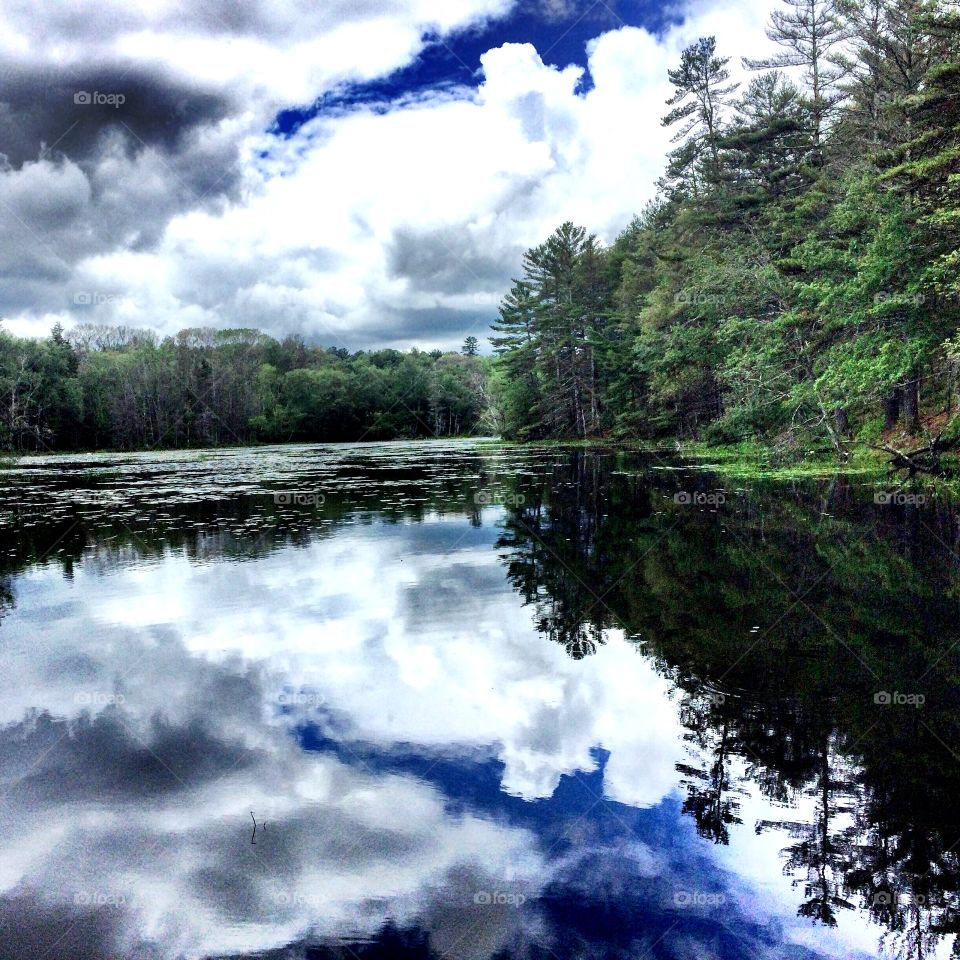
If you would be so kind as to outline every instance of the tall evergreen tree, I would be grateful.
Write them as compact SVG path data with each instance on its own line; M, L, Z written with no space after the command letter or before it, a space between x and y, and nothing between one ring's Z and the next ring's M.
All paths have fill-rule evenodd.
M851 28L855 57L846 88L850 95L846 129L854 147L859 143L873 150L892 149L910 139L910 120L907 110L907 101L918 93L936 59L936 44L930 30L930 17L936 7L936 0L848 0L842 7Z
M773 11L766 35L783 49L781 53L765 59L743 58L744 66L754 70L803 68L809 93L809 135L813 163L822 164L824 141L837 108L844 98L842 83L852 68L843 53L843 47L849 37L849 29L837 5L837 0L782 0L787 9Z
M502 405L497 417L499 428L509 437L533 437L542 431L536 415L542 405L537 370L538 363L537 300L531 283L521 280L516 281L500 306L500 320L492 325L496 335L490 338L495 353L499 358L497 373L497 392Z
M669 155L667 176L669 183L686 186L696 195L700 181L710 184L716 183L720 175L720 144L723 125L723 114L739 84L729 84L728 59L716 56L716 41L714 37L703 37L682 51L680 64L676 69L668 71L668 77L676 92L666 103L672 108L662 120L663 126L670 127L681 124L671 141L681 145Z
M579 295L581 291L578 266L580 258L595 246L594 237L588 237L585 229L567 221L543 244L527 252L524 258L525 278L534 290L537 299L536 324L538 339L538 377L541 389L539 419L550 436L587 436L594 429L589 417L589 346L587 342L587 328L592 319L585 312Z
M735 181L740 202L770 210L775 202L798 195L809 186L810 178L805 172L804 107L800 90L779 71L771 71L753 79L737 104L732 124L722 141L725 167L731 180Z

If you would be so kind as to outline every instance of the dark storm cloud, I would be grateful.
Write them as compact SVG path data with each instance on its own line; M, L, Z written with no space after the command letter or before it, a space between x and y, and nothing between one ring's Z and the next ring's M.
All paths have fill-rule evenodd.
M476 293L468 309L453 309L441 306L425 308L400 308L386 301L372 302L369 319L357 320L347 329L334 318L310 304L298 291L286 292L279 289L264 289L255 297L251 288L241 291L228 307L232 326L256 327L277 336L301 335L310 343L354 350L372 350L385 348L406 349L413 346L423 349L458 347L468 335L475 335L484 345L490 333L490 325L497 317L498 295Z
M177 296L208 308L230 304L232 314L240 325L259 326L265 321L285 331L309 320L307 308L286 287L287 282L296 291L298 278L290 264L322 272L334 272L345 260L338 251L323 247L293 248L274 258L259 257L255 260L201 261L184 267L175 292Z
M467 336L472 334L482 341L489 335L491 322L497 315L494 299L487 295L477 295L475 309L455 310L442 307L399 310L387 304L381 304L381 312L377 314L377 326L353 328L350 333L352 343L359 349L381 347L402 347L412 344L419 344L428 349L433 344L444 344L459 343Z
M3 68L0 83L0 205L8 225L0 242L0 274L6 278L0 297L0 311L58 311L73 302L78 284L68 285L74 266L80 259L122 248L138 251L154 247L172 216L190 209L215 206L226 197L235 198L241 172L237 141L213 135L217 125L239 109L224 95L166 76L160 69L82 66L75 69L21 63Z
M65 70L54 75L45 69L39 72L22 66L4 71L0 78L2 105L0 112L0 149L14 168L39 157L42 147L82 162L98 155L108 132L121 133L130 152L135 153L149 144L172 154L182 150L191 130L220 121L231 113L231 105L225 96L177 82L157 72L117 68Z
M485 247L483 240L473 235L465 228L451 228L423 231L408 228L396 229L388 254L388 270L391 277L408 279L412 290L446 293L479 292L498 288L509 282L512 259L502 250L493 251Z
M6 228L0 240L0 275L6 277L0 295L0 311L57 311L72 303L79 284L68 284L77 261L122 247L136 252L154 247L172 216L197 207L215 207L226 197L235 197L241 171L236 141L215 135L216 125L234 111L226 97L168 79L159 72L112 70L31 70L21 65L3 76L0 112L0 209L5 214Z
M43 899L41 893L32 891L21 895L0 897L0 959L5 960L37 960L42 957L58 960L107 960L118 956L122 947L121 929L125 912L121 906L82 906L61 902L49 902ZM151 960L160 954L147 944L138 944L135 955L141 960Z
M136 251L148 250L157 243L171 217L194 208L217 209L224 199L235 195L240 173L236 147L226 139L205 137L200 130L183 129L163 143L164 130L139 128L146 137L157 138L150 151L131 127L102 129L97 152L89 152L76 163L58 149L42 160L0 170L0 209L5 215L5 229L0 237L0 272L6 281L0 288L0 312L25 309L57 311L69 306L83 283L68 283L78 260L120 248Z

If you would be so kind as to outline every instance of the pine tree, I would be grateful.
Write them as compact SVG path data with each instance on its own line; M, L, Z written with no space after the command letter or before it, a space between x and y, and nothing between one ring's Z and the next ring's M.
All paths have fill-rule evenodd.
M538 337L538 378L542 392L539 418L550 435L586 437L593 430L588 415L588 363L587 325L590 321L579 298L578 265L580 258L595 246L595 238L587 236L585 228L566 222L543 244L527 252L524 258L525 277L537 297L536 322Z
M788 9L773 11L767 33L768 38L783 48L782 53L769 58L758 60L743 58L744 66L753 70L804 68L810 95L809 135L813 163L822 164L824 141L834 114L845 96L840 86L852 68L842 53L842 47L849 37L849 29L838 9L836 0L782 0Z
M936 58L936 45L930 31L930 17L936 6L936 0L871 0L867 4L857 0L847 0L844 10L853 33L856 55L846 88L850 95L846 129L858 143L850 143L853 150L862 145L874 150L892 149L910 139L910 126L906 106L909 98L918 94Z
M666 104L672 108L661 122L666 127L682 124L671 140L681 145L669 155L667 179L676 184L689 184L693 192L697 192L699 179L709 184L716 183L720 175L720 143L724 110L739 85L728 83L730 76L727 66L729 58L716 57L716 41L714 37L703 37L683 51L678 69L668 71L668 76L676 91Z
M779 71L772 71L752 80L743 96L736 104L736 112L730 129L722 140L724 167L730 171L729 178L734 181L740 203L753 204L769 209L768 205L782 199L799 195L811 182L804 169L805 150L804 139L804 109L800 90Z
M540 424L536 418L541 402L536 370L538 353L536 319L537 301L530 283L515 280L513 287L500 306L500 321L492 325L497 336L491 337L491 343L498 358L497 367L498 386L503 406L501 413L503 434L509 437L531 437L540 434Z

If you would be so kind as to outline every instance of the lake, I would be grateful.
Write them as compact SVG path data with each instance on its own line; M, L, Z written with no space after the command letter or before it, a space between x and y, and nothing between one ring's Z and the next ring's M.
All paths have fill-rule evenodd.
M960 529L956 507L934 496L902 496L862 479L730 482L673 456L452 441L29 458L0 473L0 650L3 654L0 748L0 957L32 960L232 957L299 958L829 958L949 956L960 924Z

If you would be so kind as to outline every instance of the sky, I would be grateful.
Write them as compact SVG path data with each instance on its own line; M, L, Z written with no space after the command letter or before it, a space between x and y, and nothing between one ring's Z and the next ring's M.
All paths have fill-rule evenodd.
M736 73L740 57L772 52L763 31L775 0L328 0L74 0L53 4L0 0L0 289L1 328L18 335L45 336L54 324L103 323L150 328L165 336L187 327L255 327L278 337L297 333L313 344L349 348L456 349L469 334L484 342L525 249L542 242L565 219L578 222L609 243L654 195L671 136L659 123L671 90L666 76L684 47L701 35L714 35Z

